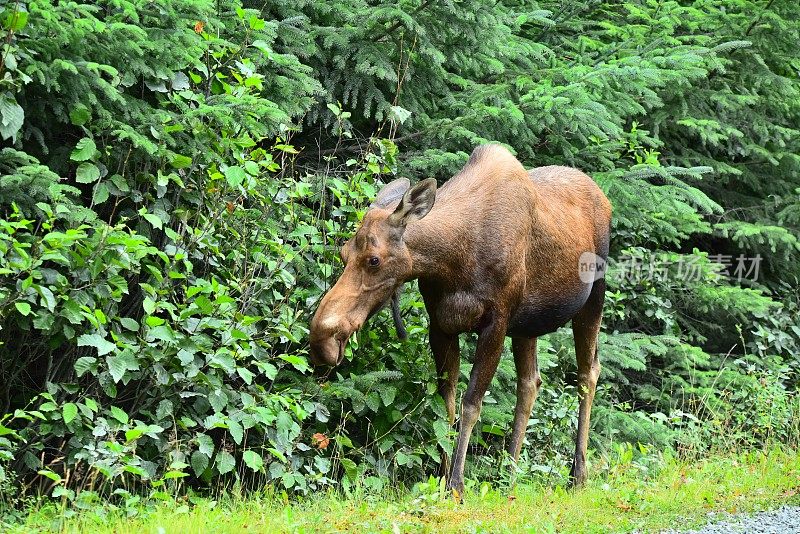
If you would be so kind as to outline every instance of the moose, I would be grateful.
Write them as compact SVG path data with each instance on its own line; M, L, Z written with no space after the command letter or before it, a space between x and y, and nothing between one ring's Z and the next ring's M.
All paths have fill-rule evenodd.
M336 366L342 362L349 337L390 301L399 334L403 332L396 298L403 283L416 279L430 319L429 341L435 362L439 393L444 399L451 427L455 420L455 397L459 374L459 333L478 333L475 355L467 389L462 398L457 441L446 486L458 497L464 492L463 472L470 435L481 411L483 398L496 371L506 337L511 337L517 380L515 414L508 452L517 463L530 415L541 384L537 361L537 337L554 331L571 320L577 361L579 413L575 452L569 480L573 486L581 486L587 478L586 455L592 403L600 370L598 342L605 288L603 270L609 247L611 205L601 190L583 171L563 166L540 167L529 171L504 146L493 144L476 147L463 169L437 190L436 180L428 178L411 187L408 179L400 178L382 187L356 232L340 249L345 271L322 299L310 325L310 355L316 365ZM448 456L443 451L442 466L447 471ZM587 257L593 276L585 276Z

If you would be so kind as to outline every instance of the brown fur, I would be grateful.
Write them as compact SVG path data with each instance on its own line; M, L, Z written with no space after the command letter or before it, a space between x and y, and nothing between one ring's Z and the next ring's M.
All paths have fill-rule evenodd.
M511 336L518 377L518 398L510 448L515 461L518 457L531 409L541 382L536 361L536 337L551 332L572 319L576 345L581 403L572 478L578 485L586 479L585 459L591 406L600 366L596 355L605 280L585 284L579 277L578 265L581 254L589 251L605 259L608 252L611 207L605 196L590 178L576 169L554 166L527 171L511 153L496 144L476 148L464 169L435 192L435 183L427 181L405 191L407 183L394 182L382 190L354 237L341 250L346 266L341 278L321 302L311 325L311 354L316 363L339 364L347 338L405 282L416 278L430 316L430 341L439 377L439 390L447 406L451 424L455 417L455 393L459 363L458 334L473 331L479 334L474 365L462 404L458 441L448 485L460 493L463 489L463 470L469 436L480 412L483 397L496 370L505 336Z

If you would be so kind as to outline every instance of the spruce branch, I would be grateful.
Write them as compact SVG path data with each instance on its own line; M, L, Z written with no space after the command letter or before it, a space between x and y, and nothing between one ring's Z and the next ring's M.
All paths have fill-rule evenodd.
M759 14L751 23L745 33L745 36L749 36L749 35L755 27L761 20L765 12L769 10L771 6L774 2L774 0L769 0L767 4L764 8Z
M373 38L373 41L378 41L389 35L400 27L402 23L400 20L398 20L390 26ZM415 16L428 7L434 0L425 0L422 4L411 13L411 17Z

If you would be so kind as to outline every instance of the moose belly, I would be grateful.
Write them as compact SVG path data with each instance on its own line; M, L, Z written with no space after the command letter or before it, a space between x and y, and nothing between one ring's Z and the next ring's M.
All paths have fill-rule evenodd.
M553 332L573 318L586 302L592 286L588 286L580 294L553 299L547 299L539 297L531 297L522 304L512 316L507 329L507 335L513 337L536 337Z

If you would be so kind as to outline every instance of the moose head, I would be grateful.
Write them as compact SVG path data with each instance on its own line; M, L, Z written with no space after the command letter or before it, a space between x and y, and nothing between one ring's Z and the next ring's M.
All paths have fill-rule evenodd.
M405 337L397 302L400 286L412 277L412 256L403 238L407 226L426 216L434 205L436 194L436 180L425 179L412 187L407 179L401 178L388 184L381 189L355 234L342 246L340 254L345 266L344 271L336 283L323 298L311 322L310 335L311 358L315 364L335 366L341 363L348 340L373 315L391 301L394 321L400 338Z

